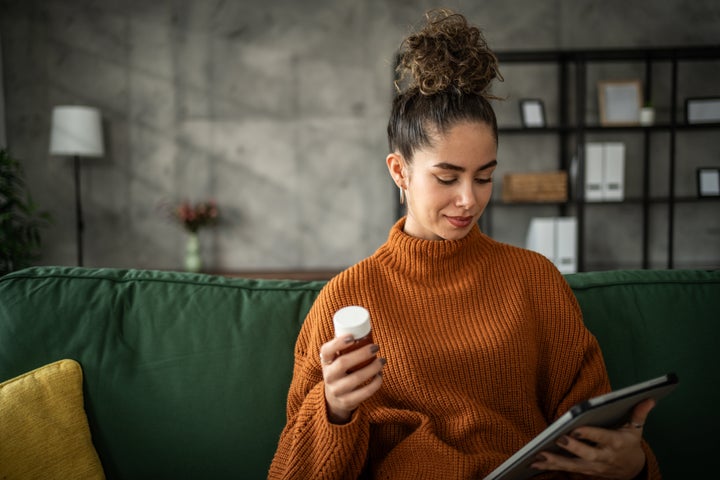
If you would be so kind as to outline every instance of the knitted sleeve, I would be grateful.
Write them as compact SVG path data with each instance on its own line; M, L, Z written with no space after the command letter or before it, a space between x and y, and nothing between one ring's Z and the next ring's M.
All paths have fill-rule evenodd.
M544 343L546 350L546 368L541 377L545 383L544 388L546 392L546 412L548 422L554 421L576 404L589 398L609 392L611 388L602 353L597 340L584 325L580 308L569 286L560 273L553 269L549 273L549 282L554 283L553 287L544 290L541 302L545 311L539 327L542 331L542 337L547 339Z
M328 421L321 368L319 361L320 346L332 338L331 313L334 309L329 304L328 297L323 289L306 319L296 342L294 370L287 401L287 423L281 434L278 446L268 474L268 479L332 479L357 478L362 471L369 443L369 424L361 406L354 414L350 423L343 425L334 425Z
M554 421L576 404L589 398L609 392L611 388L600 346L594 336L584 327L581 311L572 291L562 276L558 273L550 273L559 288L545 290L554 293L548 298L544 298L543 303L550 306L552 313L545 321L550 337L565 338L567 343L547 342L553 351L548 364L546 379L551 409L549 422ZM643 440L643 449L646 455L646 468L637 479L660 480L661 476L657 461L649 445ZM568 380L567 384L559 383L563 378ZM563 336L557 328L563 330Z

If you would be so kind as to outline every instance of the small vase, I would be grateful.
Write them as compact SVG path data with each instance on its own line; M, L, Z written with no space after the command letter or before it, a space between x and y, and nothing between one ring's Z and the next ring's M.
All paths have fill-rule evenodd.
M200 246L197 232L189 232L186 245L185 262L185 270L191 272L199 272L201 268Z
M654 124L655 118L655 112L653 107L643 107L640 111L640 124L644 126L649 126Z

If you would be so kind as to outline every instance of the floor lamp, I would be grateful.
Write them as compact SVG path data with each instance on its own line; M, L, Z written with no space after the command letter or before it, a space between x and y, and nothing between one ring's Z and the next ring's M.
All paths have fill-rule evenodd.
M52 112L52 122L50 146L50 154L55 156L72 157L74 164L74 173L76 217L77 250L78 266L83 266L83 233L84 227L82 211L80 176L80 157L102 157L104 153L102 133L102 121L100 111L96 108L81 106L56 106Z

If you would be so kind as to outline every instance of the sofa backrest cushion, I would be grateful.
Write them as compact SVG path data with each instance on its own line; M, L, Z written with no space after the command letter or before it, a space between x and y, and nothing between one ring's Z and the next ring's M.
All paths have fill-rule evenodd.
M85 401L93 440L108 478L264 478L285 419L285 402L292 371L294 343L300 326L323 283L236 279L181 273L125 270L40 267L17 272L0 279L0 381L65 357L79 361L85 377Z
M678 373L679 385L671 395L663 399L650 414L643 433L657 456L665 478L705 478L714 468L717 431L720 425L717 409L720 404L720 341L720 271L680 270L648 270L581 273L566 276L581 306L585 323L598 339L604 354L612 387L616 389L669 372Z
M0 382L65 357L80 362L85 378L84 394L93 440L108 478L265 478L285 417L285 402L292 371L294 342L303 320L324 282L234 279L188 273L61 267L35 267L0 278ZM618 388L672 371L679 375L681 385L652 412L644 431L667 478L700 478L714 467L714 437L720 425L715 409L720 403L720 375L717 370L720 299L720 271L615 271L566 275L581 306L588 328L597 336L604 353L613 387Z

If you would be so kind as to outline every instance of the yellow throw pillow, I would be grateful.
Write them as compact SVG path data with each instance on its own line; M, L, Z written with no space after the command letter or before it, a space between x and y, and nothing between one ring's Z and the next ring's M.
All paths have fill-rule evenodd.
M0 479L105 479L101 464L93 445L83 404L82 381L82 369L75 360L61 360L0 383Z

